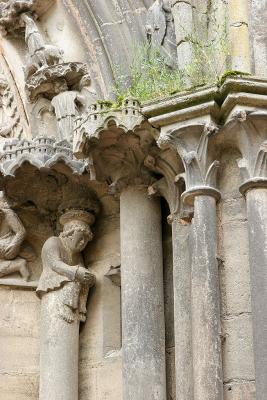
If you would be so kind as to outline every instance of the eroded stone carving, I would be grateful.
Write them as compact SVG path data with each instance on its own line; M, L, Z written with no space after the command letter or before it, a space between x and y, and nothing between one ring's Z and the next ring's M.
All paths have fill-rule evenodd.
M159 138L158 143L161 148L165 148L170 145L175 147L183 162L185 170L185 175L181 177L185 180L186 186L186 190L183 194L183 200L187 199L191 203L196 193L208 193L218 199L220 198L220 194L216 187L216 181L219 164L218 160L210 161L208 155L208 146L209 138L217 132L218 130L215 125L207 124L199 125L199 128L201 132L200 138L196 140L196 144L194 149L190 149L184 139L179 136L175 131Z
M11 137L20 138L24 136L25 132L25 128L22 123L14 93L9 83L7 78L4 73L0 69L0 90L1 112L0 135L2 137Z
M152 6L149 9L147 13L146 28L148 41L155 49L159 49L164 57L165 57L166 63L169 67L174 68L177 66L177 51L176 44L175 31L172 12L171 11L170 0L156 0Z
M98 139L101 132L107 129L110 123L115 123L116 127L124 131L125 132L132 131L144 121L144 117L141 112L140 104L137 99L129 98L123 101L121 107L113 108L109 103L100 103L92 104L89 112L80 117L76 118L73 142L74 153L78 159L86 156L86 142L94 141Z
M43 96L51 100L54 96L58 94L58 87L62 82L66 81L69 89L75 88L79 83L84 75L88 76L88 72L87 65L83 63L75 62L70 62L68 63L62 63L54 65L40 69L30 76L26 83L26 89L28 96L31 101L35 101L38 96Z
M249 189L257 187L267 187L267 177L266 164L267 148L266 131L259 125L259 123L263 125L263 121L266 121L267 115L266 111L256 111L241 109L241 110L234 112L228 124L230 125L234 124L234 126L239 125L242 133L238 138L239 144L243 157L237 160L243 182L240 188L241 193L244 194Z
M3 147L3 152L0 158L1 171L3 175L14 175L15 171L26 161L33 165L38 169L45 168L50 168L58 162L64 162L74 173L81 174L85 171L85 163L74 158L71 145L67 140L57 141L53 138L43 136L39 136L32 140L18 140L14 139L5 143Z
M40 279L37 290L37 294L41 299L45 296L49 297L52 291L52 301L56 301L57 308L53 310L59 317L68 323L72 323L75 318L81 321L85 321L86 317L86 304L89 288L95 284L95 277L84 265L81 253L84 249L88 242L92 240L93 236L90 226L94 221L93 215L84 211L78 210L70 210L61 217L60 221L63 226L63 232L57 237L52 237L47 240L44 245L42 251L43 272Z
M35 258L33 250L30 246L25 244L26 231L22 223L19 218L13 210L9 208L5 202L5 207L0 208L0 279L1 277L15 273L19 273L24 281L28 281L31 274L26 261L31 261Z
M58 93L52 98L51 104L55 112L57 120L58 129L58 133L61 140L66 139L70 141L73 137L74 121L79 112L78 106L83 104L84 97L80 95L78 91L68 90L68 86L66 81L61 82L57 82L55 86Z
M37 15L41 15L50 7L54 0L9 0L5 1L0 1L0 25L2 30L5 34L9 33L17 33L21 32L24 28L24 23L20 17L23 13L27 12L31 12Z
M55 46L46 44L33 18L30 14L25 13L20 17L25 24L25 41L27 45L30 59L26 67L25 71L25 75L26 79L40 69L53 65L56 65L63 62L63 56L62 58L63 51Z

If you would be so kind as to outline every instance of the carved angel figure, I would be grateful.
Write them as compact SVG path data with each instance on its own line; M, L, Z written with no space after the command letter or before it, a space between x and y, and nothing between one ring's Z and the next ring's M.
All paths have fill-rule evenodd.
M23 279L27 281L30 276L30 272L27 266L27 262L34 258L33 250L28 246L22 245L25 239L26 232L20 220L13 210L9 208L2 208L0 211L0 277L17 272L21 275Z
M37 290L37 294L41 299L46 301L46 307L57 313L58 317L71 324L76 319L84 322L86 318L86 304L89 288L93 286L95 282L95 276L86 268L85 268L81 252L83 251L87 244L94 237L89 226L93 221L93 214L78 210L72 210L65 213L61 218L61 224L64 226L63 231L58 237L51 237L45 243L42 250L43 271L39 283Z

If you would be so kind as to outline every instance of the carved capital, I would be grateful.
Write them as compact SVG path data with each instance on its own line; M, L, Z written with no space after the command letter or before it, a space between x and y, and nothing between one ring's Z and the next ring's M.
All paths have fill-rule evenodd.
M240 187L240 191L243 195L250 189L260 187L267 187L267 130L266 126L267 118L267 112L264 110L260 110L241 108L232 114L228 121L228 126L238 132L237 140L242 156L237 162L239 167L243 183Z
M216 180L219 163L217 160L212 160L212 156L208 150L209 138L218 132L218 127L212 124L199 124L197 125L188 125L184 128L183 126L178 129L174 129L166 134L159 136L158 145L162 148L173 147L180 156L184 166L185 172L186 191L182 194L182 198L185 203L189 205L193 205L193 200L196 195L207 195L215 197L218 201L220 194L216 187Z

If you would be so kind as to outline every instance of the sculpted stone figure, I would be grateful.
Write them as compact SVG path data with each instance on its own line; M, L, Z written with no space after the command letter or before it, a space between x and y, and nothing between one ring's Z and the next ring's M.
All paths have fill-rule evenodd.
M47 297L48 304L50 296L52 299L52 303L57 305L56 310L52 311L57 313L58 317L69 323L73 322L75 318L81 321L85 321L86 317L86 304L89 288L94 285L95 279L94 275L85 268L81 252L83 251L87 244L93 237L90 226L93 220L91 214L79 210L77 211L69 211L61 217L61 222L64 226L63 231L58 237L52 237L47 240L44 245L42 251L43 272L41 276L37 290L37 295L42 298Z
M54 109L57 120L58 132L60 140L64 140L65 139L69 141L72 139L73 133L74 118L77 116L79 111L78 106L84 104L84 98L78 91L72 90L68 90L68 86L65 80L56 83L56 91L59 93L55 96L54 96L51 102L52 108Z
M21 18L25 23L25 40L29 51L30 61L26 67L25 72L26 78L35 73L38 69L58 64L58 63L63 62L62 56L63 52L55 46L46 44L34 20L31 15L24 13L26 14L22 14Z
M33 256L33 251L25 246L23 248L22 244L25 239L26 232L20 220L13 210L9 208L2 208L0 211L0 277L18 272L26 282L30 277L30 272L27 266L27 260L30 260Z
M0 137L11 137L20 138L25 132L25 127L21 120L21 116L19 110L16 97L13 91L9 82L4 73L0 69Z
M170 5L170 0L156 0L153 4L148 10L146 24L147 38L150 44L157 49L159 49L164 57L166 58L166 63L169 67L174 68L177 66L177 53L175 32L173 18Z

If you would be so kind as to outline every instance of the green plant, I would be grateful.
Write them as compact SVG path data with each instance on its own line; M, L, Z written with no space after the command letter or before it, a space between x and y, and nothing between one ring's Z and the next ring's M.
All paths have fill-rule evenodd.
M225 70L227 70L230 54L227 24L226 16L224 21L217 21L217 9L212 0L209 0L207 11L207 26L200 34L197 25L190 35L185 35L186 39L190 46L192 55L191 60L187 65L184 70L172 69L167 66L160 49L154 48L148 43L142 43L135 46L134 59L130 69L130 78L126 78L119 70L119 66L116 69L117 78L114 89L119 101L128 96L132 96L142 101L150 100L154 98L166 96L172 94L195 87L212 84L218 84ZM180 29L186 29L180 26Z
M137 98L141 101L148 100L152 98L159 97L170 94L177 91L180 91L182 87L182 77L180 71L170 69L166 64L164 58L161 54L159 49L152 48L149 44L143 43L135 47L135 56L132 64L130 68L130 85L126 90L125 78L122 74L116 73L119 77L116 82L114 90L117 96L120 99L130 96Z

